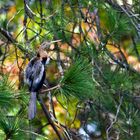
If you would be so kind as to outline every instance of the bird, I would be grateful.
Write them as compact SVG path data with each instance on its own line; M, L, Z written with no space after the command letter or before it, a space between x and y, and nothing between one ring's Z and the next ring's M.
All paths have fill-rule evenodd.
M45 78L46 75L45 66L49 63L50 59L50 58L45 50L41 48L39 48L37 55L31 59L25 69L24 74L24 82L28 85L30 94L29 106L28 111L28 119L31 120L35 118L36 112L36 100L38 91L42 88Z

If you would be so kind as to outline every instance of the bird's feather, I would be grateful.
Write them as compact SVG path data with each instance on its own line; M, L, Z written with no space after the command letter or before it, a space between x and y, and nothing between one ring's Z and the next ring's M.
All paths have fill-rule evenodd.
M36 113L36 92L31 92L30 100L29 105L28 112L28 116L29 120L33 119L35 117Z
M24 79L25 83L27 83L29 87L29 90L31 94L30 96L29 107L28 114L29 120L33 119L35 117L36 111L36 95L37 93L41 88L45 79L45 65L47 58L47 53L41 50L40 50L38 55L35 57L31 59L26 68L24 72ZM49 62L49 59L48 60Z
M44 76L43 77L45 69L44 65L43 65L41 60L36 58L34 58L32 59L31 60L27 66L25 72L25 81L28 85L29 86L31 91L39 90L38 89L39 87L37 86L40 86L40 82L44 79L42 79Z

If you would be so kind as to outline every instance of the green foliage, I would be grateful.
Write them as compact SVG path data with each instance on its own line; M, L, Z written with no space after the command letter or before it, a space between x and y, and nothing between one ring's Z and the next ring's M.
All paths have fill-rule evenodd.
M50 65L47 68L47 78L52 94L54 89L50 87L55 85L60 80L60 86L58 98L52 98L54 105L54 110L56 114L56 120L55 125L59 122L65 125L60 133L64 130L66 134L70 132L63 129L65 128L74 127L75 132L80 124L87 121L80 121L80 117L86 116L88 122L96 122L102 132L101 139L106 139L106 130L113 120L118 110L118 106L120 106L117 118L110 131L110 138L115 139L114 134L119 132L118 139L125 140L138 140L140 137L140 113L139 109L140 107L139 90L140 92L139 75L135 75L135 74L118 64L115 65L110 62L110 56L103 47L105 45L112 45L111 55L122 61L115 49L115 46L123 46L123 50L126 51L126 54L131 54L132 60L134 55L137 56L140 51L140 44L138 36L139 32L136 33L136 30L133 24L138 25L140 8L138 0L133 1L134 5L132 6L126 7L127 14L117 6L117 1L89 0L50 0L46 1L40 0L34 0L28 1L28 8L25 10L25 1L13 0L0 1L0 26L5 29L4 33L0 32L0 47L2 51L0 53L0 71L6 61L7 56L12 55L15 59L13 67L18 63L19 70L23 69L27 57L31 57L35 55L36 48L43 42L46 41L61 39L64 44L59 50L59 42L57 47L51 47L49 54L54 60L54 66ZM19 140L30 139L32 134L37 140L48 139L41 134L47 135L49 139L57 139L53 132L51 132L50 125L48 125L43 113L41 107L37 109L37 116L31 123L32 127L29 131L29 125L27 117L27 105L29 102L29 95L23 86L19 91L14 89L15 85L9 82L10 77L1 75L0 80L0 140L7 139ZM60 79L57 65L58 59L60 59L64 72L64 76ZM101 24L94 28L94 33L92 27L88 35L88 23L96 26L98 21ZM96 39L98 30L102 35L98 43L94 44L93 39ZM140 64L138 59L133 61L132 67L139 69ZM15 46L17 49L20 47L24 48L24 52L18 53L14 56ZM43 96L43 102L49 106L49 111L53 110L52 104L48 104L46 97ZM98 17L99 13L99 21L94 20L89 18L94 16ZM9 41L8 35L12 35L14 42ZM93 11L98 8L98 12L97 16ZM122 104L120 105L120 98L123 96ZM73 42L77 42L76 46L70 46L76 43ZM68 49L65 43L70 45ZM24 61L22 66L21 58ZM12 71L11 74L18 74ZM84 116L79 116L81 112ZM127 10L131 7L132 11ZM77 32L80 37L76 36ZM134 41L131 40L133 35ZM84 13L88 11L91 13ZM60 108L61 105L64 109ZM60 58L56 59L60 55ZM40 134L34 133L39 132ZM73 41L73 36L75 37Z
M24 116L23 111L25 114L25 109L27 98L27 94L25 100L25 89L23 95L23 90L22 90L17 94L14 88L14 84L10 83L8 79L9 77L9 75L2 75L0 82L0 118L0 129L1 133L0 134L0 138L3 138L2 140L5 138L6 139L11 139L18 140L20 136L20 139L23 140L27 138L27 134L26 136L24 131L23 133L20 129L22 128L23 130L27 124L27 123L24 118L21 118ZM19 114L18 116L16 115ZM23 107L24 105L24 109ZM21 115L22 113L22 117Z
M9 76L3 76L3 77L0 81L0 107L4 108L8 108L9 106L13 106L14 100L14 95L13 86L10 82L9 84L8 77Z
M123 101L120 113L119 112L119 116L118 125L114 126L117 128L115 129L121 130L121 139L125 139L132 140L132 139L136 140L138 139L140 135L136 132L139 132L140 128L140 124L138 119L140 115L140 113L137 108L136 108L131 100L128 100L128 98L124 98ZM127 134L128 133L130 134Z
M101 12L101 18L103 18L104 22L103 24L105 25L106 34L108 34L109 35L111 40L118 42L123 38L121 37L127 36L131 34L133 30L134 29L129 27L131 26L130 20L131 19L129 19L124 15L113 9L109 7L108 7L105 9L102 10L106 13L102 14Z
M61 81L61 87L60 92L68 97L71 96L78 97L80 99L86 99L92 97L94 92L94 86L92 80L91 67L86 59L82 59L80 58L75 60L77 61L72 64L71 65L65 73L63 79Z
M107 84L109 84L112 90L113 89L115 91L131 91L132 89L132 79L127 72L122 70L123 71L118 72L120 71L113 71L108 67L107 66L104 70L104 75L107 81Z
M17 111L16 112L19 110L20 106L24 106L24 109L27 104L28 102L28 97L27 92L24 88L19 91L15 91L14 86L13 88L14 84L10 83L8 79L8 77L10 76L7 75L3 76L3 77L0 82L0 108L3 110L8 109L6 110L10 110L9 111L13 109Z
M19 101L17 102L19 102L23 105L26 106L28 104L29 100L29 98L28 98L30 94L27 89L28 88L23 87L23 88L19 90L17 94L14 95L15 99Z
M6 139L11 139L18 140L20 136L20 139L23 140L27 138L28 138L27 134L24 134L26 133L20 130L24 129L27 124L25 123L23 117L21 120L21 115L19 119L19 117L10 116L6 116L1 114L0 117L0 129L4 132L5 138ZM4 115L4 112L3 113Z

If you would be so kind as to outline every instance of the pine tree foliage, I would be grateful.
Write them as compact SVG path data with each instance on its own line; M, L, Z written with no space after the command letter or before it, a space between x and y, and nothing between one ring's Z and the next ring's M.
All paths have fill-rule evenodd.
M0 32L0 120L0 140L24 140L33 139L40 140L48 139L52 140L56 139L77 140L95 139L120 140L139 140L140 138L140 78L140 32L140 1L134 0L129 4L127 0L122 0L122 6L118 1L108 0L49 0L45 1L41 0L26 0L22 1L16 0L8 0L4 1L0 1ZM46 68L46 79L45 84L38 94L37 113L35 119L29 122L27 117L29 98L30 94L27 87L24 87L22 74L26 65L26 61L36 54L38 46L46 47L49 56L53 59ZM52 40L62 40L57 43L55 43L48 47L43 44ZM13 84L12 80L17 77L16 83ZM19 87L15 84L20 83Z
M9 76L6 75L5 77L4 75L0 82L0 114L0 130L1 128L0 138L7 139L19 139L20 135L22 140L27 138L24 132L20 131L20 129L26 128L25 125L27 125L27 122L22 120L26 120L20 116L17 116L18 114L19 109L22 104L20 104L19 104L21 99L23 99L23 98L20 98L20 100L18 100L17 96L12 83L9 82L8 79ZM19 93L18 97L22 97L21 95ZM23 104L24 100L22 102ZM25 122L24 123L24 124L21 123Z
M22 124L23 123L23 119L21 120L19 120L21 117L20 118L12 116L8 116L2 115L0 117L0 126L1 130L5 133L4 134L5 139L13 139L18 140L20 136L21 139L25 139L29 137L28 136L24 131L23 133L22 129L27 127L24 126L27 125L26 123Z
M14 86L10 84L8 80L8 76L5 76L1 79L0 84L0 104L1 108L5 108L13 105L14 101L13 88L12 86Z
M60 90L62 94L66 95L69 99L69 96L72 96L77 97L82 100L83 99L89 98L93 96L94 92L94 85L92 79L92 75L91 71L92 71L91 67L88 61L89 60L87 60L83 58L79 58L75 60L77 61L72 64L71 65L66 72L65 71L64 78L60 81L61 85L62 85Z
M106 13L105 15L101 13L101 17L104 19L105 19L104 25L105 23L105 29L102 29L106 31L106 33L105 34L110 36L110 39L117 42L117 43L120 42L123 36L130 36L128 35L132 34L133 30L133 26L131 29L130 26L131 26L130 19L126 16L121 14L121 12L119 12L110 7L106 7L105 10L103 7L102 10Z

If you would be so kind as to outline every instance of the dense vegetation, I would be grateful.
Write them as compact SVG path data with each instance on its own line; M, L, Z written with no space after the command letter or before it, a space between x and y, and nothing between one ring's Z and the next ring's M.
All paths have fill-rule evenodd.
M26 0L22 1L18 0L0 0L0 140L24 140L33 139L42 140L47 139L52 140L56 139L77 140L90 140L94 139L101 140L139 140L140 138L140 57L140 4L139 0L128 1L126 0L119 1L111 0ZM29 99L30 94L27 85L24 84L24 70L30 59L35 56L39 47L44 47L46 51L51 59L50 63L46 68L46 79L41 91L38 94L37 114L34 120L29 121L27 116ZM47 42L55 41L59 41L48 46Z

